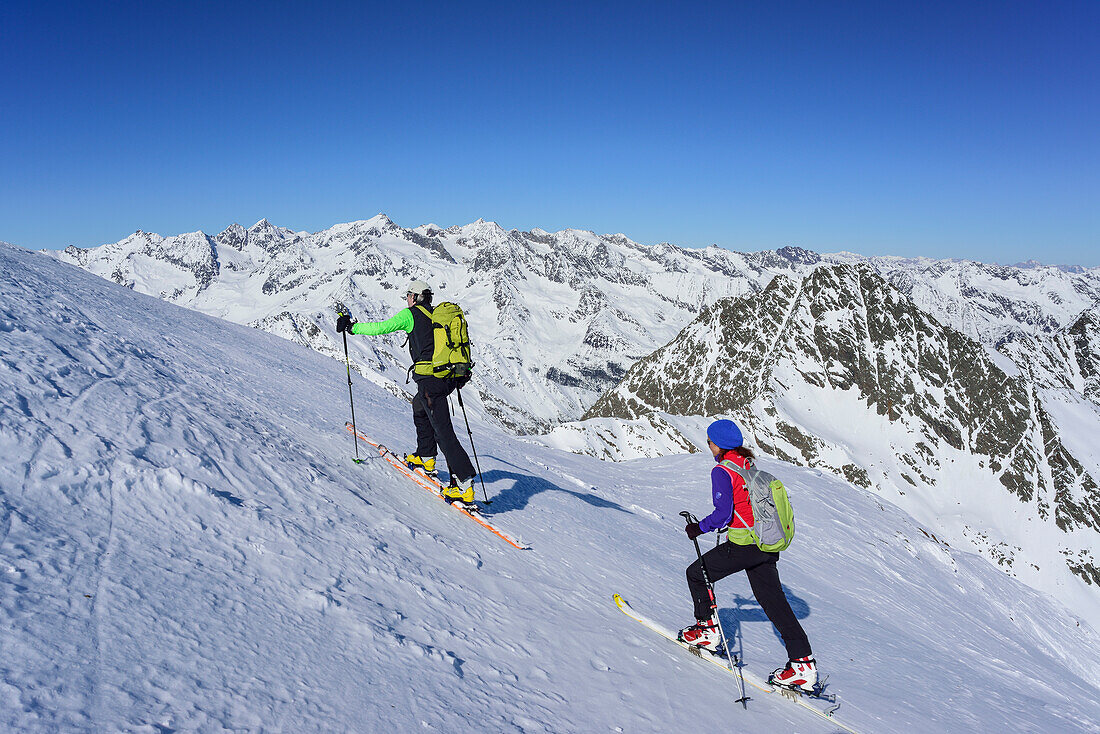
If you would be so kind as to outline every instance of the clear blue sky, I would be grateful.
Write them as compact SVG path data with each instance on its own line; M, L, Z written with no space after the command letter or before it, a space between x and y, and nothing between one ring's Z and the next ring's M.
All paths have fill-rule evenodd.
M793 244L820 251L959 257L1006 263L1032 258L1049 263L1100 264L1100 2L918 2L780 1L693 3L438 3L8 2L0 4L0 239L32 248L113 243L139 228L166 235L268 219L281 226L312 231L384 211L402 226L464 224L483 216L509 228L577 228L624 233L638 241L755 250Z

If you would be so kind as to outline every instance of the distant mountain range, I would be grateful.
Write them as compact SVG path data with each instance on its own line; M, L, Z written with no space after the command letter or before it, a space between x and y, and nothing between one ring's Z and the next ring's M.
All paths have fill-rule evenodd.
M116 282L194 309L266 330L342 359L344 347L333 329L334 307L343 303L360 319L385 319L401 307L408 280L426 280L441 300L456 300L468 310L475 347L477 405L503 426L573 450L614 459L691 450L705 417L728 414L743 422L759 449L875 489L922 520L945 542L973 546L1016 576L1047 590L1068 585L1094 604L1100 581L1100 452L1094 438L1100 425L1100 269L1026 265L1007 267L967 261L824 255L793 247L755 253L637 244L626 237L579 231L507 231L485 220L444 229L431 224L405 230L383 215L314 233L296 232L261 221L247 229L235 224L214 237L201 232L167 237L139 232L117 243L89 249L70 247L56 256ZM399 336L349 339L354 365L366 376L401 396L408 358Z

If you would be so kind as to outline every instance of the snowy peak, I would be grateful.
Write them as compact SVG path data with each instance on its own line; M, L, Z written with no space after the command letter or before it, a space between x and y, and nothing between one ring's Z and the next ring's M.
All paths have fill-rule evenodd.
M139 229L116 245L119 249L141 247L148 247L163 241L164 237L155 233L148 233Z
M380 233L391 233L403 231L402 228L395 224L390 217L384 213L380 213L369 219L364 221L364 225L369 229L373 229Z
M492 243L508 237L509 233L501 227L496 222L488 221L480 218L473 223L463 226L457 228L457 232L461 237L479 242L488 242Z
M287 247L288 244L298 240L296 234L287 229L274 226L265 217L247 230L247 248L257 250L267 256L274 256Z
M155 294L167 300L179 302L188 298L208 287L220 273L220 265L213 240L200 231L165 238L138 230L132 235L116 244L87 249L70 246L56 256L111 279L124 286Z
M249 231L236 222L214 237L215 246L219 248L230 248L239 252L244 250L246 245Z

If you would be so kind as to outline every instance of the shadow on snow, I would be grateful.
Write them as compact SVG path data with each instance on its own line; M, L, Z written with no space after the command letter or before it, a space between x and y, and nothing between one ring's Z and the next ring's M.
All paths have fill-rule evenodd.
M493 514L524 509L531 498L540 493L551 491L569 495L597 508L610 509L630 514L630 511L616 503L599 497L593 494L565 489L544 478L530 474L496 469L484 472L483 478L487 486L505 480L512 480L511 486L490 497L492 503L491 507Z
M733 651L742 654L741 645L741 624L745 622L764 622L769 624L774 635L782 647L783 640L762 609L753 597L733 594L733 607L719 605L719 617L728 642ZM810 607L806 601L792 592L788 587L784 586L784 592L796 617L800 620L810 617ZM716 594L721 596L716 588Z

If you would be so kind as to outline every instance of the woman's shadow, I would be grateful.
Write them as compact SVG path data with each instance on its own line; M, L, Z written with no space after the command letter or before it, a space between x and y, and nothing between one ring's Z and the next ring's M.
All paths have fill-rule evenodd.
M734 606L719 609L719 617L727 643L733 653L743 657L743 638L741 626L743 622L765 622L769 624L778 641L783 644L782 638L763 610L752 596L742 596L735 593L733 601ZM784 592L797 619L804 619L811 615L808 603L784 586Z

